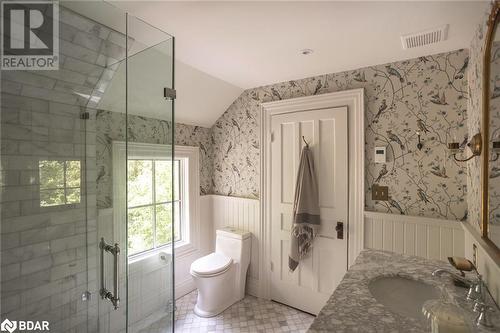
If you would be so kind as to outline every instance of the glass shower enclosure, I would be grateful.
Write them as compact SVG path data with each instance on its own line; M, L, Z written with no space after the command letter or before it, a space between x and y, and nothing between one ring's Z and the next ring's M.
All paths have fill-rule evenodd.
M55 70L1 70L1 122L1 222L1 321L8 320L18 326L22 321L47 322L51 332L145 332L153 327L159 332L171 332L173 328L174 290L173 277L174 205L173 190L174 80L174 37L108 3L89 1L59 1L58 12L42 13L52 18L60 33L54 37L59 47L59 68ZM3 19L14 21L13 15Z

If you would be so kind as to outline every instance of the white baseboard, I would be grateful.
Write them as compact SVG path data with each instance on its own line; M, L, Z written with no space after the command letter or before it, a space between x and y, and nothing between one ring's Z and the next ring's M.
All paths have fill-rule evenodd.
M175 290L175 294L176 300L195 290L196 286L193 279L191 278L180 282L176 284ZM247 281L246 292L248 294L256 297L260 297L259 294L259 280L251 277L247 277Z

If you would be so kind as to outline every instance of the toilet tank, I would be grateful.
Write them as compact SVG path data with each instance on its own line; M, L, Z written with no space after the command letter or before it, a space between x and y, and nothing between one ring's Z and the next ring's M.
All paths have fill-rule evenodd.
M251 247L251 233L249 232L234 228L235 227L225 227L216 231L216 248L215 252L223 254L233 259L233 261L238 262L249 260Z

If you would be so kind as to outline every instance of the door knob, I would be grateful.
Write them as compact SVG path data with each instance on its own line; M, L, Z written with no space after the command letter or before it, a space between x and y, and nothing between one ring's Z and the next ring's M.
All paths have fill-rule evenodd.
M337 239L343 239L344 233L344 223L342 222L337 222L335 229L337 232Z

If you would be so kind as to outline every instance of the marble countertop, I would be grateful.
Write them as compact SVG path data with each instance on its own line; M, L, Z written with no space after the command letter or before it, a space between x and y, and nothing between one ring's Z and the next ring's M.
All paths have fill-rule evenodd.
M476 316L471 309L471 304L465 300L467 289L455 286L449 276L433 277L432 272L438 268L447 268L453 271L454 269L449 263L437 260L432 260L416 257L375 250L363 250L332 295L310 327L308 332L312 333L321 332L424 332L428 331L424 321L402 316L392 312L374 298L368 289L368 285L371 280L380 276L393 276L398 275L421 281L433 285L440 289L444 297L452 303L465 309L464 314L471 323ZM488 302L494 309L490 313L490 318L494 324L494 329L490 330L480 329L475 332L500 332L500 312L488 295Z

